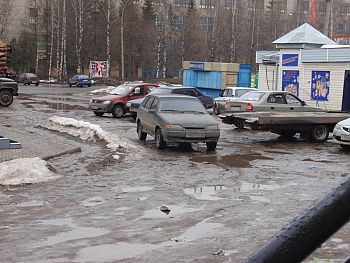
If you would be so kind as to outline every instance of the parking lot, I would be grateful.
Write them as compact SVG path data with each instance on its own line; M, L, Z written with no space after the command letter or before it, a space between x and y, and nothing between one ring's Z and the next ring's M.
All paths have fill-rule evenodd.
M98 118L86 108L92 91L100 87L82 88L70 88L57 85L19 87L20 95L9 108L0 108L0 126L12 130L13 134L23 133L39 143L29 145L27 141L22 141L22 151L17 152L19 157L33 157L47 151L55 143L63 148L76 149L69 152L62 150L62 154L46 154L49 163L60 178L50 182L17 186L0 186L0 249L2 253L2 262L217 262L240 262L265 243L296 216L343 181L349 174L349 153L330 141L323 143L310 143L296 139L284 140L274 133L237 129L220 121L221 136L215 152L206 152L205 144L192 145L192 149L180 149L175 145L170 145L164 151L157 150L152 136L144 142L138 141L135 122L129 115L117 120L108 114ZM105 131L118 137L123 148L116 152L107 148L104 141L88 142L64 133L48 129L48 118L54 116L68 117L98 125ZM319 261L342 262L350 253L350 224L348 223L311 255L306 262ZM30 146L32 150L22 154Z

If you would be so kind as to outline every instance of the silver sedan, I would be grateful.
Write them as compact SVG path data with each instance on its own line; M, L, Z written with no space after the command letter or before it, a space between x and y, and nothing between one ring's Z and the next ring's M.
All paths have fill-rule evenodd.
M176 95L148 95L139 107L137 115L137 132L140 140L145 140L148 134L155 137L157 149L164 149L167 142L172 143L178 143L181 145L190 145L190 143L205 142L208 151L212 151L216 148L218 140L220 136L220 132L217 120L210 115L198 98L188 96Z
M239 112L246 111L267 111L298 112L323 111L323 109L306 105L306 103L293 94L287 92L281 91L252 91L245 94L239 98L235 101L229 102L227 107L225 113Z
M349 118L347 119L346 119L337 123L333 131L333 142L334 142L340 145L343 149L348 150L350 150L350 118Z

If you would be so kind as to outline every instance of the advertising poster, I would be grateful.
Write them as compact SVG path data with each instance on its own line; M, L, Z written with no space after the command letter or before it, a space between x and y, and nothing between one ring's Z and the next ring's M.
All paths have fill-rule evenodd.
M299 96L299 71L297 70L283 70L282 75L282 90L285 91L289 92L297 96Z
M91 78L99 78L108 77L108 65L107 61L91 61L90 64L90 74Z
M311 97L313 100L322 101L328 101L328 99L330 88L330 71L312 71L311 92Z

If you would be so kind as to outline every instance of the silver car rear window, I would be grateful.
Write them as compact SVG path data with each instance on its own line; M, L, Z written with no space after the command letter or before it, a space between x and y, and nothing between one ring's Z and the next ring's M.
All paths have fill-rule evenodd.
M203 105L200 101L196 99L192 100L193 99L183 99L177 98L175 99L169 98L167 99L162 99L160 100L160 104L159 111L162 112L194 112L207 113L207 112Z
M258 101L266 94L263 92L249 92L240 97L237 101Z

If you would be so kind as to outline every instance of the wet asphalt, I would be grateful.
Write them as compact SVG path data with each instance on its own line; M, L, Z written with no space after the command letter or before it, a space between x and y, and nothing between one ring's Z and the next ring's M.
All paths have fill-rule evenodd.
M348 177L350 169L350 153L344 151L330 141L318 144L305 142L298 139L285 141L273 133L239 129L220 123L221 135L216 152L207 153L203 144L193 145L191 149L180 149L174 144L161 151L157 150L151 136L144 142L138 141L135 122L128 116L115 120L110 114L100 118L87 110L87 104L91 96L90 91L98 88L69 88L56 85L37 87L19 87L20 95L10 108L1 108L0 121L16 127L28 127L38 135L58 136L62 139L81 148L81 152L53 158L47 161L62 178L46 183L9 187L0 186L0 240L1 262L240 262L270 239L285 225ZM68 135L51 131L44 128L50 116L69 117L99 125L108 132L118 134L130 147L124 148L119 160L113 158L114 153L107 149L104 142L85 142ZM350 224L348 223L311 255L305 262L321 259L342 262L350 253Z

